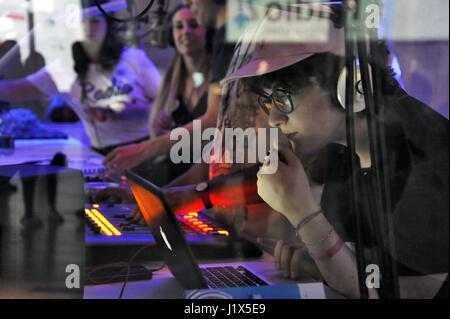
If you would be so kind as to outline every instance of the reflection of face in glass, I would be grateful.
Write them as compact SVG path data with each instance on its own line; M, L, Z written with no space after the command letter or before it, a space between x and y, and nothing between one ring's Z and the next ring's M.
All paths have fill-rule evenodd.
M102 44L106 36L107 30L107 23L105 18L99 16L87 18L83 20L83 26L85 37L85 42Z
M205 28L199 25L193 13L190 9L185 8L178 11L174 16L172 20L173 28L173 36L177 50L183 55L187 55L200 52L204 50L206 43L206 32Z
M192 4L191 7L199 23L204 26L211 26L212 23L211 19L214 15L212 11L212 0L192 0Z

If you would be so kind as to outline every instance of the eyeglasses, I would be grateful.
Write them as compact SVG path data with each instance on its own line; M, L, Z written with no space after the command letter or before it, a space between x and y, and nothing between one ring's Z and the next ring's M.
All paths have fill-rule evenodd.
M267 115L271 115L270 114L273 108L275 108L281 112L285 114L291 114L294 110L294 106L291 95L291 92L283 89L276 89L273 93L269 95L267 94L263 94L259 95L258 100L259 105Z

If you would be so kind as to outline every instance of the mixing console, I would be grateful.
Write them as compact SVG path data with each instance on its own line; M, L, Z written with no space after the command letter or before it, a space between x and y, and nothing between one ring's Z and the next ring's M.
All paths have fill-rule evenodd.
M88 252L88 264L95 264L120 261L126 261L139 249L144 246L150 247L142 251L138 260L162 260L154 239L147 226L140 225L129 216L136 206L129 204L92 204L86 206L85 211L87 223L86 228L86 241ZM234 238L232 231L218 224L203 213L193 212L177 216L187 241L190 245L196 257L202 259L230 258L238 256L259 256L261 252L254 246L248 242Z

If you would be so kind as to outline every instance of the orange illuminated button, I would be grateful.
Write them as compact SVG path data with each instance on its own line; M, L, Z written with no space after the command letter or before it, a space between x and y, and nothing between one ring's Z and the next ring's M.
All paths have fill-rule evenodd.
M89 210L85 208L85 212L89 219L90 218L93 222L93 223L97 225L106 236L113 236L113 234L98 218L98 217Z
M109 222L97 209L92 209L91 211L112 233L116 236L120 236L122 235L120 231Z

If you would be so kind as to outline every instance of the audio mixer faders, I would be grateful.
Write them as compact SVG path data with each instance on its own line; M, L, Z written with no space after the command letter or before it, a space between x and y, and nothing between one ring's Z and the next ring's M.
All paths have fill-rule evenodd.
M136 251L146 245L149 249L144 249L137 260L161 260L162 258L155 241L148 227L140 225L129 215L136 206L129 204L116 204L112 205L102 204L90 204L85 207L86 223L86 230L87 260L88 264L101 264L109 262L124 261L131 257ZM191 212L186 214L177 215L178 220L195 256L201 259L230 258L238 256L258 256L262 253L257 247L244 240L234 238L232 230L220 225L201 212Z

